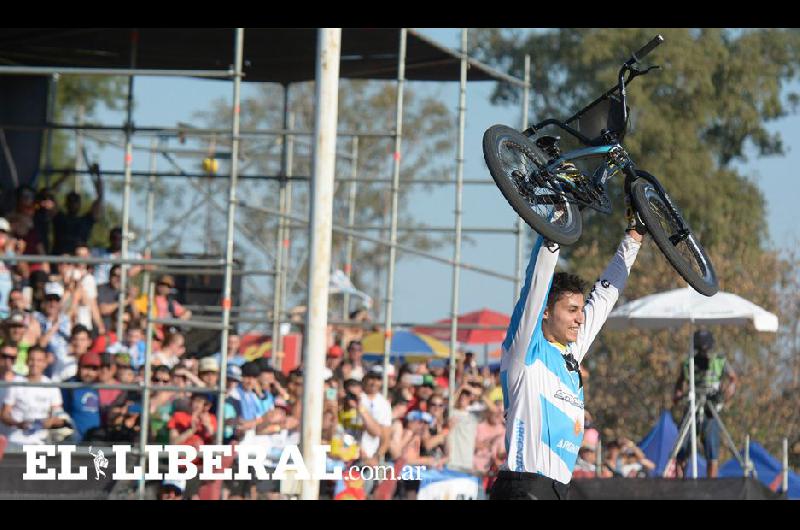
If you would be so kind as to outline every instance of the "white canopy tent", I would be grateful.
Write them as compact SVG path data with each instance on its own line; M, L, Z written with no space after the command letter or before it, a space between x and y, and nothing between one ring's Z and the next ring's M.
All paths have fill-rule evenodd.
M706 297L690 287L686 287L646 296L618 307L610 315L606 323L606 329L619 330L631 328L650 329L667 329L678 328L687 324L691 325L689 354L690 411L695 411L694 358L693 329L695 325L731 325L746 326L751 324L756 331L769 332L776 332L778 328L778 319L776 315L737 295L720 291L712 297ZM695 413L691 413L691 437L692 471L693 478L697 478L696 431Z

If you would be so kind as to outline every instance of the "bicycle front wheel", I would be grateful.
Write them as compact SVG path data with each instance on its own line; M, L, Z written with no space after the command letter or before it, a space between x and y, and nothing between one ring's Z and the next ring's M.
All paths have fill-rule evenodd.
M713 296L719 289L716 274L710 259L702 246L683 220L676 208L665 194L644 178L638 178L631 186L631 197L632 203L658 247L679 274L698 292L706 296Z
M546 164L545 154L524 135L516 130L503 125L493 125L483 135L483 151L486 164L496 184L510 205L525 222L545 238L561 245L572 245L579 239L582 231L582 219L578 206L568 200L564 193L546 185L538 176Z

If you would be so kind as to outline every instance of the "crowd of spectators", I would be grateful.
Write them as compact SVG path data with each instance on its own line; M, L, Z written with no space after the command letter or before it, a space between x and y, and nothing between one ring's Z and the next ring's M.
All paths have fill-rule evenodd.
M137 286L143 266L128 267L129 287L120 305L121 266L108 264L51 264L14 261L20 254L120 257L122 230L112 228L106 248L90 248L86 242L102 208L103 189L98 167L93 168L97 197L87 212L81 213L80 194L67 194L64 210L58 210L52 190L18 189L15 205L0 218L0 246L5 251L0 264L0 381L78 383L65 388L26 386L0 386L0 435L6 437L10 448L39 443L72 443L99 446L117 443L137 444L142 427L143 391L116 386L140 384L144 378L147 301ZM467 472L479 476L487 489L506 455L503 398L498 370L480 366L469 351L456 362L455 387L451 389L446 361L422 358L388 365L388 398L383 397L383 364L366 361L359 336L331 329L324 371L323 443L331 445L331 459L367 467L380 464L416 465ZM246 358L238 334L229 334L225 398L219 400L221 353L200 358L186 348L186 330L156 325L154 330L149 409L149 444L201 445L215 443L218 428L226 445L266 440L274 446L298 442L302 413L303 365L276 371L270 358ZM606 443L600 476L640 476L653 467L629 439ZM281 498L291 494L278 481L228 481L221 485L223 498ZM192 313L177 302L174 277L159 275L152 314L158 318L190 319ZM415 498L421 483L417 480L401 480L385 486L367 479L360 490L365 498ZM596 475L596 432L587 416L587 430L574 478ZM165 499L198 498L202 484L163 482L157 496ZM355 331L367 316L360 310L351 316ZM334 496L334 484L323 484L323 496ZM120 313L123 323L122 337L115 333ZM447 410L451 394L455 406Z

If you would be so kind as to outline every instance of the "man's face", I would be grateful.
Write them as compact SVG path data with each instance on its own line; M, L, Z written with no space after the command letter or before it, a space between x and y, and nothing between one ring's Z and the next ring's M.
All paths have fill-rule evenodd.
M50 318L59 314L61 309L61 301L59 297L54 295L48 295L45 300L44 305L45 312Z
M171 288L168 284L162 283L158 283L156 288L158 297L159 296L166 296L170 294Z
M381 391L382 383L381 379L373 377L369 377L363 384L365 393L370 396L378 393Z
M217 385L219 376L218 372L214 371L204 371L199 373L199 377L204 383L210 387L214 387Z
M16 360L18 353L17 348L9 346L0 347L0 373L4 373L11 370Z
M89 383L95 383L98 379L98 367L94 366L81 366L79 369L79 376L82 382Z
M22 339L25 333L26 329L24 326L17 325L13 325L8 328L8 333L10 340L15 343L19 343Z
M178 336L174 338L169 347L170 349L175 355L180 356L184 354L186 350L185 345L185 341L182 336Z
M254 391L257 386L257 378L250 376L242 376L242 385L245 390L250 391Z
M112 288L116 290L119 290L121 286L121 269L115 269L110 275L109 279L109 283Z
M549 340L553 340L564 345L576 341L579 329L584 320L583 308L585 303L583 295L579 293L564 293L559 298L554 305L551 312L550 308L544 310L542 325L542 330L545 336Z
M126 339L129 345L133 345L136 344L144 339L144 333L140 328L132 327L127 330L127 334Z
M275 382L275 377L274 373L265 371L259 375L259 379L260 383L263 388L269 388L269 386Z
M419 386L416 393L417 397L421 400L428 400L433 394L433 389L427 386Z
M37 377L42 375L44 371L48 366L47 355L44 351L38 350L34 350L28 352L28 360L29 376Z
M99 370L99 380L105 383L113 381L114 377L116 373L116 367L113 363L109 365L102 365Z
M348 349L349 356L351 361L355 363L359 363L362 357L363 349L361 345L357 344L352 344Z
M79 356L87 352L91 344L91 340L88 334L83 332L79 332L72 336L70 340L70 345L72 348L72 353Z
M198 415L206 411L207 400L199 397L195 397L191 399L192 415Z
M9 305L10 309L15 310L25 310L25 303L22 291L15 290L10 292L9 297Z
M135 382L135 373L130 366L117 366L117 379L121 382L119 383L128 384Z
M230 334L228 337L228 351L229 355L236 355L239 349L241 341L239 336L235 334Z
M7 243L9 239L8 233L4 231L0 231L0 249L4 250Z

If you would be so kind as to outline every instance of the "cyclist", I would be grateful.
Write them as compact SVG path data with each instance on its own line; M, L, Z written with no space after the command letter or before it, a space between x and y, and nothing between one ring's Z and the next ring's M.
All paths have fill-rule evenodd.
M579 365L617 300L640 248L645 228L629 206L626 215L629 222L625 235L614 256L586 299L584 295L587 283L576 275L562 272L554 273L560 248L540 236L535 243L526 272L526 278L502 347L501 380L506 418L506 439L507 457L490 494L491 499L565 499L583 436L584 412L583 391Z

